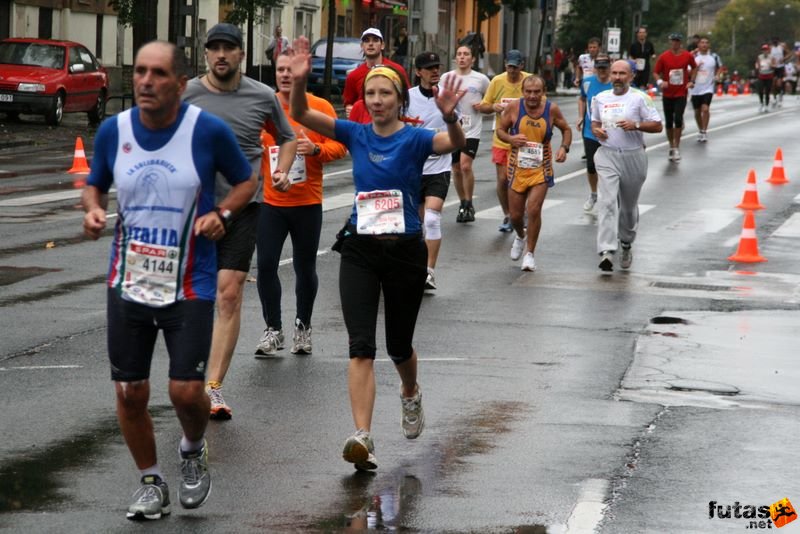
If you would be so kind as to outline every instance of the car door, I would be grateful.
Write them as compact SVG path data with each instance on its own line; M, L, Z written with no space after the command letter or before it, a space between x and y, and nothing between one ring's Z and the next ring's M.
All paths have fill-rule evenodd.
M81 57L80 51L78 46L69 46L69 52L68 69L65 84L66 94L65 111L70 111L85 110L93 104L87 102L94 102L88 89L88 77L85 71L85 66Z
M105 85L105 74L100 67L99 63L87 48L80 46L79 52L84 68L84 73L86 81L86 89L89 94L87 100L93 104L97 95Z

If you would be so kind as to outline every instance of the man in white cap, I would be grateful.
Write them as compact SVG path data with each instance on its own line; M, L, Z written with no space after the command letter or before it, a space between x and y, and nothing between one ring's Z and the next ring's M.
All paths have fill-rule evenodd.
M345 106L346 115L349 116L354 103L362 97L363 82L370 69L376 65L384 65L394 68L404 78L407 87L411 87L406 71L402 66L384 56L383 52L385 47L383 36L380 30L376 28L368 28L361 34L361 47L365 57L365 62L348 74L343 91L343 102Z

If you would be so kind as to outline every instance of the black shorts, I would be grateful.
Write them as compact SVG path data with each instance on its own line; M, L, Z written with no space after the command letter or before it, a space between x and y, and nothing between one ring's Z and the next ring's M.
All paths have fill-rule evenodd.
M597 149L601 146L599 142L590 138L583 137L584 150L586 157L586 168L588 173L593 174L597 173L594 162L594 156Z
M781 66L782 67L775 67L774 72L774 77L779 78L783 78L785 75L785 67Z
M452 174L448 171L442 173L427 175L422 175L421 180L421 191L420 197L423 199L429 196L433 196L444 200L446 197L450 183L451 175Z
M467 138L466 141L465 147L452 153L452 164L460 164L460 156L462 153L468 156L474 160L476 156L479 145L480 139L476 138Z
M376 331L380 298L383 293L386 346L389 357L397 364L407 361L413 354L412 344L416 321L422 300L427 272L427 247L421 235L399 237L395 239L382 239L375 237L354 235L344 239L342 244L339 283L342 309L349 339L349 358L376 358Z
M665 118L665 128L683 128L683 117L687 101L687 97L668 98L663 96L662 100Z
M713 93L706 93L701 95L692 95L691 98L692 105L694 110L700 109L702 105L706 105L710 106L713 97Z
M107 339L112 381L130 382L148 379L155 344L159 329L163 331L169 357L169 378L176 380L204 380L207 361L210 353L214 313L214 302L205 300L184 300L165 307L157 308L125 300L116 289L107 288L107 318L108 326Z
M217 244L217 270L226 269L249 273L251 260L255 249L259 208L260 204L256 202L251 202L231 219L225 235Z

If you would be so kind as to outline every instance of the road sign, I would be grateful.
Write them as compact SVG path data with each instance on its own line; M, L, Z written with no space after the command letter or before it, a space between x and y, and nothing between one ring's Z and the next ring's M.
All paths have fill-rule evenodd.
M612 53L620 53L620 44L621 30L618 28L607 28L606 33L606 44L605 48L607 52Z

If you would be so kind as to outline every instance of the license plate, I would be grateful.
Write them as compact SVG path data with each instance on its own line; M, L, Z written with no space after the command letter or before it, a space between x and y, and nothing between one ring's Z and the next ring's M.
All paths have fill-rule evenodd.
M13 95L11 94L0 94L0 102L13 102Z

